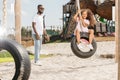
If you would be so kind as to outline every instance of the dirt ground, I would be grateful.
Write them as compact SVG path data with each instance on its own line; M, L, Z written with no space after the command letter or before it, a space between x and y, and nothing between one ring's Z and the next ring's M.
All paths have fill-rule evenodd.
M86 59L79 58L75 56L71 50L70 46L70 42L66 43L55 43L43 44L42 50L42 54L53 54L54 56L46 58L39 59L41 60L42 66L38 66L33 63L33 59L31 62L31 74L29 80L117 80L117 73L118 73L117 63L115 63L115 59L113 58L101 58L100 55L103 54L113 54L114 56L115 50L115 41L105 41L101 42L97 42L97 50L95 54L91 57ZM10 78L14 71L14 64L12 63L3 63L1 64L0 65L0 79L3 80L11 80ZM32 46L30 47L25 48L30 51L34 51L34 47ZM8 74L9 73L11 74Z

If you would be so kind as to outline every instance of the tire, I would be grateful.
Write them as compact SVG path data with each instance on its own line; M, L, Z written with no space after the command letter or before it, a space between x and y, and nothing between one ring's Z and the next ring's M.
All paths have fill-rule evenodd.
M0 49L6 50L11 54L14 59L15 63L15 73L13 78L11 79L14 80L28 80L29 78L29 77L31 70L31 65L30 60L28 56L28 52L19 44L16 42L12 40L6 39L0 39Z
M75 35L72 39L71 44L71 48L73 52L77 57L84 58L88 58L92 56L96 51L97 47L96 41L94 40L93 39L92 44L94 49L89 51L90 52L83 52L79 49L78 48L76 42L76 38ZM88 36L83 35L85 36L83 36L82 34L81 38L88 40Z

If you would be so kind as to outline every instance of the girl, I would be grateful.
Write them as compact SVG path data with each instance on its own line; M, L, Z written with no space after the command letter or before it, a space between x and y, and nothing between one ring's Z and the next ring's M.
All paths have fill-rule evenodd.
M82 47L78 44L81 42L80 39L80 32L88 32L89 34L89 42L88 46L92 51L93 47L92 44L91 44L94 37L94 27L96 20L95 22L94 16L91 10L89 9L82 9L81 12L81 16L79 16L80 10L77 10L79 11L75 14L74 19L77 23L76 28L74 32L74 33L76 36L78 47Z

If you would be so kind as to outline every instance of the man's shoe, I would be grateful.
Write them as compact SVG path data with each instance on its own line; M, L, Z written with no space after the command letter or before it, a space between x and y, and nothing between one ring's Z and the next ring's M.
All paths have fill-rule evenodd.
M36 61L35 64L35 65L42 66L42 63L40 61Z

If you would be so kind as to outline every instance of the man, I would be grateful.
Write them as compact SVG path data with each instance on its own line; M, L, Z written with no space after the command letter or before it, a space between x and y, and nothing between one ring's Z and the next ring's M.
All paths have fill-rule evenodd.
M32 36L34 40L34 44L35 54L34 53L35 57L34 55L34 61L36 65L41 65L41 62L39 60L40 53L41 51L42 41L43 29L44 31L43 27L44 29L43 24L43 14L44 10L43 5L38 5L37 10L38 8L38 11L34 18L32 22L32 28L33 26L32 32Z

